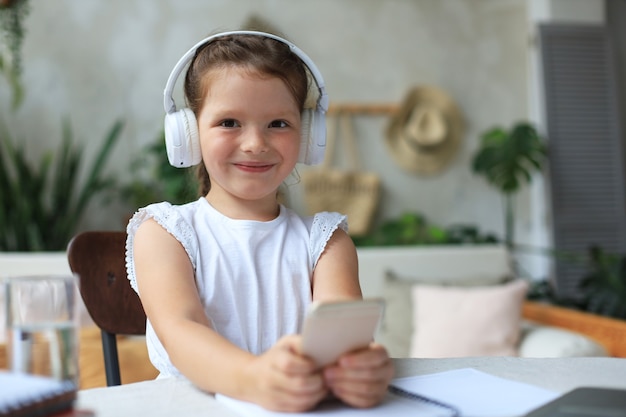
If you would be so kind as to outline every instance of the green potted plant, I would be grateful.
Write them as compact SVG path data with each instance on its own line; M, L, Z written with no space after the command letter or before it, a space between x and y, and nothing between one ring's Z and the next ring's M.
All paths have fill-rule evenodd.
M0 251L53 251L64 250L71 237L77 232L77 227L85 212L88 204L93 199L115 188L116 180L105 172L105 165L120 135L122 122L116 121L106 135L93 161L89 162L86 177L82 180L81 168L84 161L83 148L75 144L69 122L63 124L62 142L56 152L48 151L43 155L37 164L33 165L27 157L22 141L13 140L5 127L0 125L0 197Z
M84 162L83 148L75 144L69 121L63 123L62 140L58 149L45 151L40 160L34 163L24 150L24 140L14 140L3 120L0 123L0 231L0 251L53 251L64 250L71 237L75 234L89 203L94 199L115 188L116 179L105 173L105 166L122 129L122 121L116 121L106 135L93 161L89 162L85 178L81 168ZM18 108L24 96L24 90L21 79L22 69L22 45L26 32L24 22L30 11L30 0L0 0L0 69L12 90L12 109Z
M626 256L606 252L600 247L594 245L589 248L588 257L588 271L583 277L579 284L583 297L578 302L580 308L589 312L615 318L626 319Z
M194 168L176 168L169 165L165 143L164 133L162 129L153 142L146 145L137 157L132 160L130 170L133 177L132 181L121 186L120 191L120 197L133 211L148 204L163 201L167 201L173 204L182 204L198 198L198 180L194 177Z
M446 228L429 223L425 217L419 213L406 212L395 218L387 220L376 227L366 236L352 237L356 246L392 246L415 245L458 244L469 244L494 243L498 240L494 236L487 234L482 234L477 227L470 225L453 225Z
M472 161L472 169L474 173L484 176L487 181L501 192L504 199L505 243L509 248L513 248L515 215L514 197L524 184L531 182L533 173L541 171L547 154L545 145L534 127L525 121L515 124L509 131L497 126L485 132L481 137L480 146Z
M579 297L575 298L561 297L556 290L554 283L546 280L535 281L531 287L528 296L528 300L543 302L554 305L618 319L626 320L626 255L622 254L611 253L596 245L591 245L588 250L586 256L570 254L569 261L584 265L586 271L578 283Z

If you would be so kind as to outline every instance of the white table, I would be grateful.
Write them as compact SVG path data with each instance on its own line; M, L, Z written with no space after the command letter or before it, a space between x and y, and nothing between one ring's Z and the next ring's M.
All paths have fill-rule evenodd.
M626 389L626 359L612 358L559 358L541 359L499 357L495 358L409 359L395 359L397 377L421 375L462 368L474 368L494 375L535 385L558 392L565 392L580 386L612 387ZM78 397L77 407L94 411L97 417L178 416L192 417L209 416L238 417L235 413L215 400L213 396L199 391L184 379L162 379L106 388L98 388L80 391Z

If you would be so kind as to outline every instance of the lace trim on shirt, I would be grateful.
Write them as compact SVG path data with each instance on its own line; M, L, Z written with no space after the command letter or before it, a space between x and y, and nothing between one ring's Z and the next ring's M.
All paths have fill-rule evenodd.
M313 218L310 241L310 255L313 262L312 268L314 269L330 238L335 231L339 228L347 232L348 231L347 216L334 212L319 212Z
M127 227L126 254L126 262L127 276L133 289L138 293L134 263L133 249L134 235L140 225L148 219L152 218L182 244L189 257L194 271L196 270L196 262L195 255L198 250L198 245L196 236L191 227L171 204L167 202L153 204L138 210L131 219Z

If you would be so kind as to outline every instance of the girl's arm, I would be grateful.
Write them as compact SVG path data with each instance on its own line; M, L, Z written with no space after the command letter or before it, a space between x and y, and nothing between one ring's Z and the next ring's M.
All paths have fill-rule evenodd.
M327 243L324 251L320 257L314 270L312 281L314 301L325 300L352 299L361 299L362 295L358 277L358 265L356 249L349 235L341 229L337 229L333 234Z
M270 350L259 356L254 356L231 343L213 330L202 306L196 286L191 263L182 245L171 235L153 220L148 220L137 229L133 250L138 289L146 314L175 367L201 389L257 403L268 409L283 411L301 411L309 409L327 394L320 373L315 373L313 362L297 354L300 337L290 336L283 338Z
M368 348L349 353L342 356L337 363L324 369L324 381L334 395L346 403L359 408L367 408L379 404L383 399L394 373L393 365L385 348L373 342ZM358 299L362 298L358 275L358 262L356 250L351 238L342 230L338 228L332 236L318 262L313 275L313 300Z

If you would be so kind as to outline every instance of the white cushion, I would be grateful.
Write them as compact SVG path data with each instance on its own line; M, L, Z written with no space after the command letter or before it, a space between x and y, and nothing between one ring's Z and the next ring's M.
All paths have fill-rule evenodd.
M581 334L564 329L547 326L535 326L531 325L526 331L519 348L519 354L523 357L545 358L558 357L578 357L601 356L608 356L607 350L600 344Z
M411 290L414 285L432 283L434 279L426 277L421 273L417 274L420 278L411 276L398 276L393 270L386 271L382 295L386 302L386 308L381 327L376 338L377 341L385 346L392 357L401 358L410 356L410 345L414 327L413 318L413 309L411 297ZM471 286L485 286L495 284L503 284L509 277L503 274L497 278L493 276L465 278L461 280L457 279L438 278L436 282L442 285Z
M412 289L414 331L411 340L410 357L433 358L479 356L516 356L521 328L521 311L528 287L527 281L517 279L501 285L466 287L451 287L415 284Z

